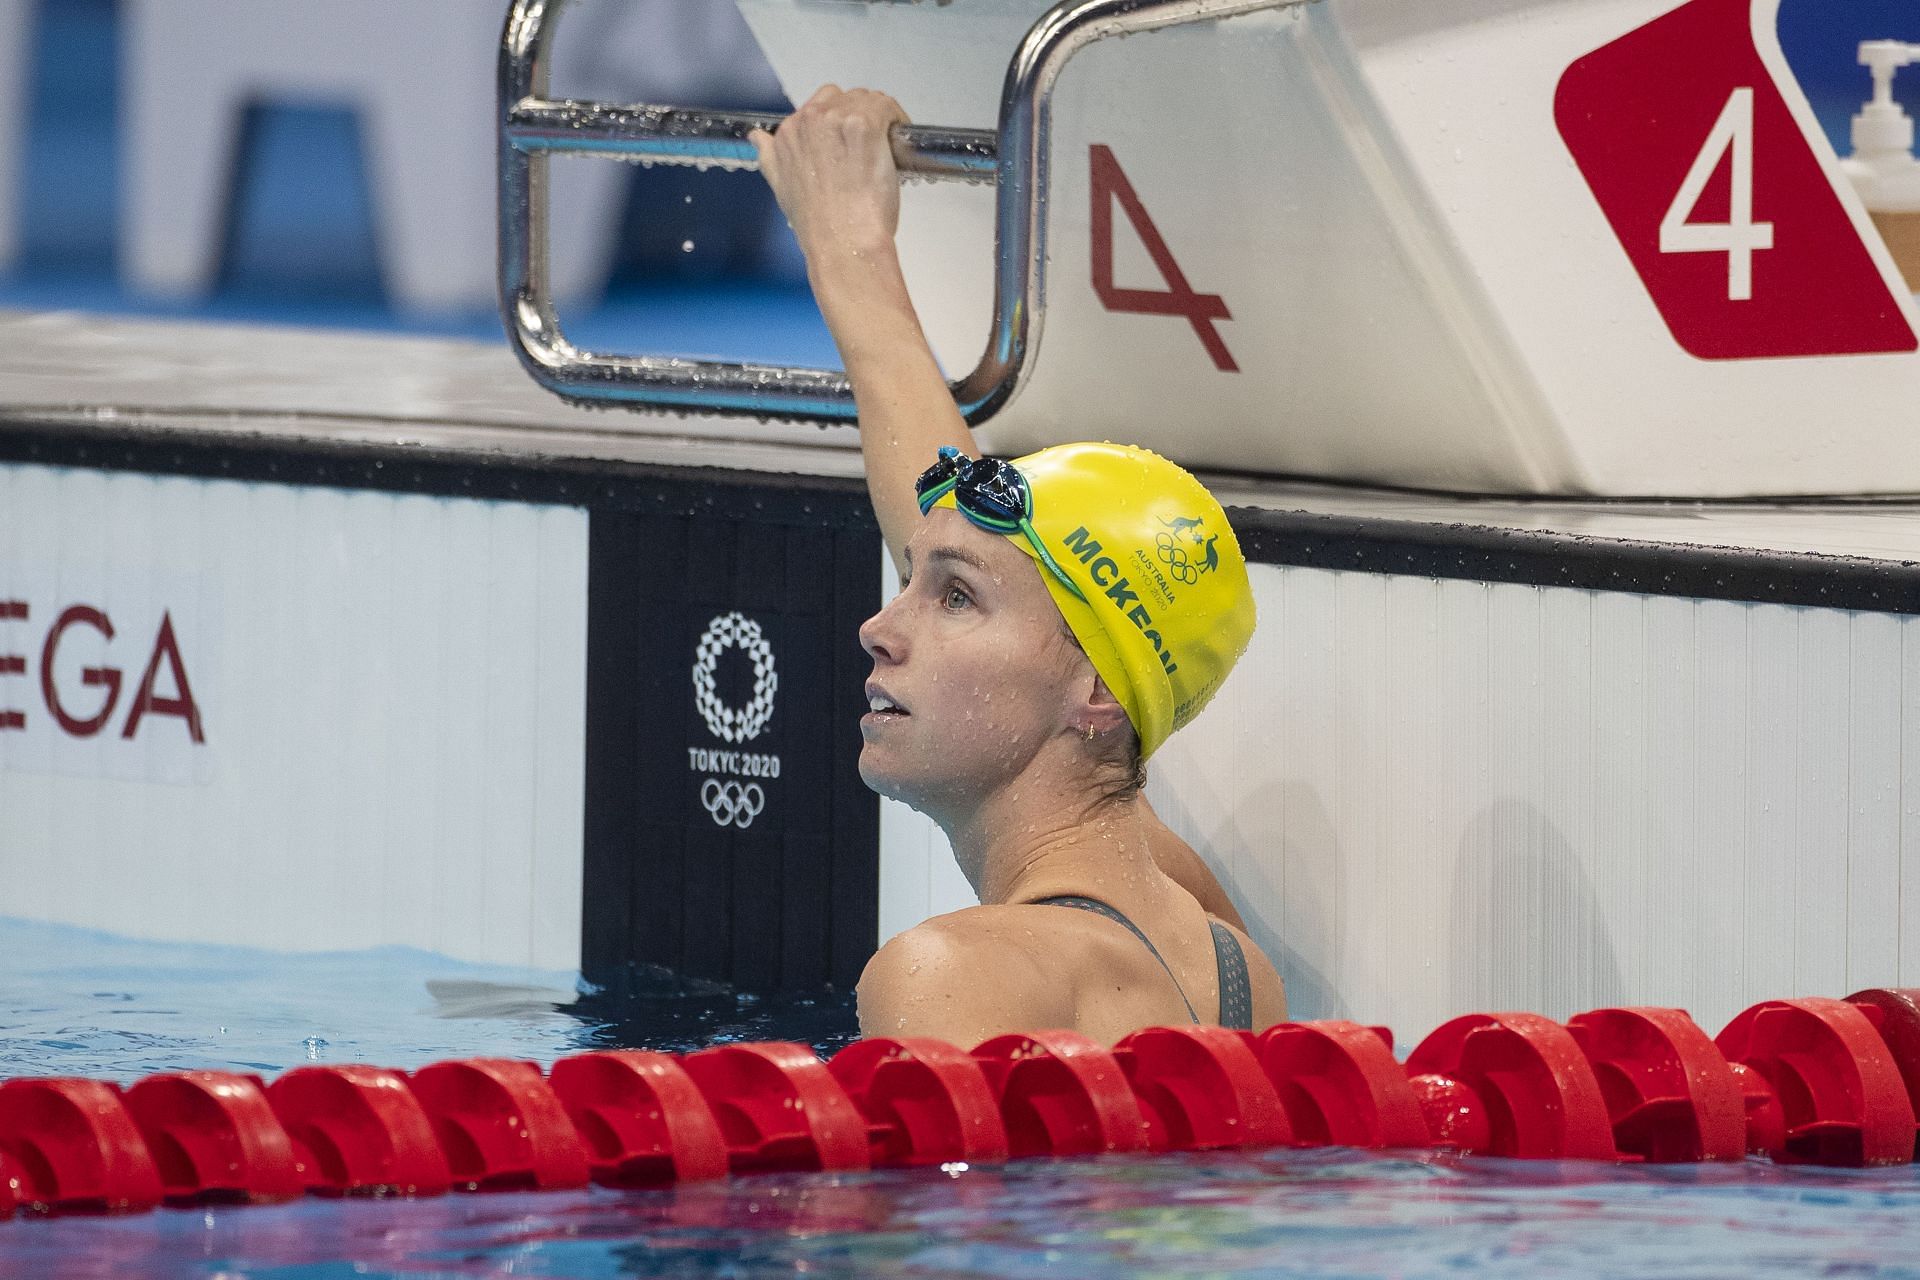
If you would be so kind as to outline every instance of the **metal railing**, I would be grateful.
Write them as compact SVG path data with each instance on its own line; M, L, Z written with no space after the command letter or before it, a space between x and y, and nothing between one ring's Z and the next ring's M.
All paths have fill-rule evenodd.
M504 322L521 361L538 382L568 400L598 405L683 409L828 422L855 418L851 384L839 370L580 351L567 342L554 310L547 272L547 160L553 153L596 155L655 163L756 168L750 130L777 127L780 115L550 99L547 95L549 52L564 0L513 0L504 28L499 66L499 289ZM997 186L994 312L985 350L973 370L950 385L958 407L969 424L982 423L1010 401L1024 382L1041 335L1046 299L1046 195L1051 167L1050 116L1052 89L1065 64L1085 46L1107 37L1302 5L1312 0L1063 0L1031 27L1007 69L996 132L909 125L894 129L894 154L902 170L930 180L993 181Z

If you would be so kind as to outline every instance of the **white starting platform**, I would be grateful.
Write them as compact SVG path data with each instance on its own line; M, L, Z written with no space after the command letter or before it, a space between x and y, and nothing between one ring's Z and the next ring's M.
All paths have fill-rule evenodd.
M1679 1005L1710 1026L1762 998L1920 984L1920 605L1920 449L1899 426L1920 388L1920 319L1885 235L1784 67L1769 0L1327 0L1082 44L1026 136L1010 128L1002 86L1041 0L934 5L741 0L790 95L829 80L894 90L920 122L997 133L996 183L909 185L903 234L916 299L947 368L965 371L994 334L1021 340L979 430L1001 452L1090 435L1139 440L1194 466L1228 505L1250 558L1261 623L1226 692L1154 758L1150 797L1221 875L1287 980L1295 1017L1350 1016L1419 1033L1463 1009ZM878 940L966 897L937 832L858 786L859 620L889 589L850 427L570 408L534 385L504 346L45 316L0 317L9 373L0 421L0 716L0 911L139 934L314 948L410 943L473 958L608 973L637 960L760 986L850 981ZM826 420L848 408L830 377L572 351L529 251L516 278L511 244L503 284L522 360L574 398L608 402L694 375L751 399L790 378ZM566 121L536 97L502 101L508 149L556 146ZM1007 209L1046 218L1008 293ZM502 196L508 223L523 215L532 180ZM1006 146L1048 138L1039 170Z

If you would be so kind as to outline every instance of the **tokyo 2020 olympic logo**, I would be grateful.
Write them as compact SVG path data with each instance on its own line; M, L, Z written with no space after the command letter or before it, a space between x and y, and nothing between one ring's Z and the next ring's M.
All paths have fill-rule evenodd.
M692 680L697 710L712 735L731 745L749 742L763 734L773 716L778 681L772 649L760 624L735 611L714 617L697 644ZM777 754L688 745L689 770L702 776L698 801L717 826L746 830L767 806L767 790L758 779L779 779L782 762ZM752 694L743 706L730 705L717 693L715 678L719 655L731 648L741 649L754 670Z
M759 625L736 611L714 618L699 641L692 676L697 709L713 735L729 743L746 742L758 737L772 717L778 681L772 649ZM742 648L752 663L754 674L753 695L744 707L729 706L716 693L714 677L719 654L732 647Z

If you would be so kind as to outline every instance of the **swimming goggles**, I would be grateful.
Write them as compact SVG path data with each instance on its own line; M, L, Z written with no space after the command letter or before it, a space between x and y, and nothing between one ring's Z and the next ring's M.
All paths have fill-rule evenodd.
M956 508L974 525L1002 536L1023 535L1042 565L1077 599L1085 601L1085 596L1045 547L1032 524L1033 504L1031 492L1024 475L1011 463L990 458L971 459L953 446L940 446L938 460L916 480L916 497L923 517L949 491L954 495Z

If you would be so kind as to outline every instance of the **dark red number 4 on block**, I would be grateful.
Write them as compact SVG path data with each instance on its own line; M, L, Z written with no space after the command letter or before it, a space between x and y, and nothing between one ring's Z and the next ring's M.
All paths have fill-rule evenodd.
M1188 320L1218 370L1237 373L1238 367L1214 324L1232 317L1221 295L1195 293L1109 147L1095 143L1090 149L1092 286L1108 311L1183 317ZM1168 287L1163 291L1121 288L1114 285L1112 208L1116 200Z

